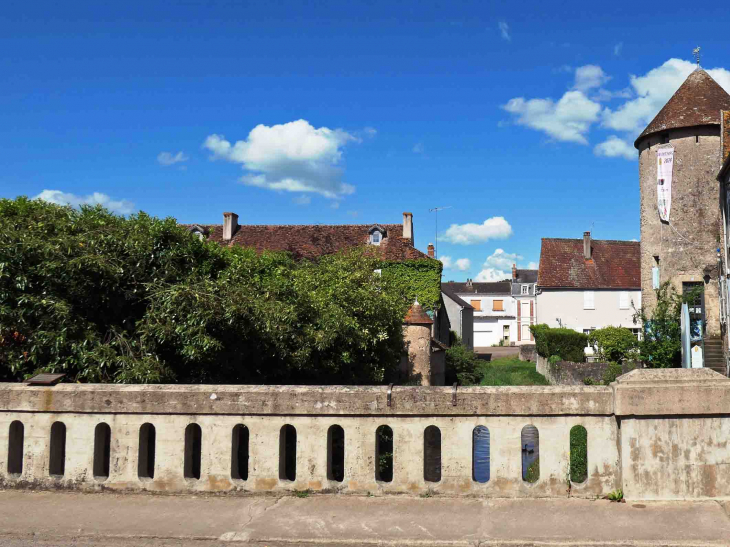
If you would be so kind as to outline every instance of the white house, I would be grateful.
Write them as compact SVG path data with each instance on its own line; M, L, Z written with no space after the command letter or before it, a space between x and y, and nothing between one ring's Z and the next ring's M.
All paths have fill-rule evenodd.
M590 232L585 232L583 239L542 238L540 261L537 283L536 308L537 323L544 323L552 327L563 327L586 333L608 326L619 326L629 328L639 337L641 325L634 321L635 309L641 308L640 243L631 241L592 240Z
M450 289L447 283L442 283L441 290L443 302L447 313L451 328L461 339L461 343L469 349L473 351L474 345L474 308Z
M515 302L516 318L514 322L515 341L516 345L534 344L534 338L530 330L530 326L536 323L536 286L538 274L538 270L518 269L513 263L512 272L512 296Z
M476 283L470 279L465 283L451 282L442 284L442 289L454 294L467 303L473 308L473 344L474 348L494 346L501 342L506 345L516 340L516 330L514 324L516 317L516 309L515 300L512 296L512 283L508 280L500 282Z

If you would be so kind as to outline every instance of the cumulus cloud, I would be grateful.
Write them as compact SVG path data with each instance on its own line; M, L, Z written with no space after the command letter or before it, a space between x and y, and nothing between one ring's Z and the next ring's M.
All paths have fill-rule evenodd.
M633 145L615 135L610 135L608 139L594 147L594 154L598 156L611 157L621 157L630 160L637 160L638 156L637 152Z
M611 79L601 68L600 66L594 65L583 65L585 66L578 67L575 72L575 78L574 89L585 92L592 89L601 87Z
M591 100L581 91L573 90L567 92L556 103L551 99L526 99L522 97L514 98L501 107L516 117L515 122L522 125L544 132L555 140L588 144L586 137L592 123L598 121L601 108L599 104Z
M467 271L471 267L471 263L470 259L466 258L461 258L454 261L451 256L444 256L439 258L443 265L443 269L453 269L461 271Z
M696 67L696 65L688 61L673 58L642 76L630 75L630 85L636 96L613 110L607 108L602 114L602 125L610 129L628 132L635 138L643 130ZM730 92L730 71L720 68L706 70L726 91Z
M596 155L629 159L637 159L630 143L638 136L696 67L693 63L679 59L671 59L641 76L629 75L630 85L619 90L609 90L604 87L612 79L598 65L586 65L576 68L572 87L560 99L515 97L501 107L513 116L513 122L543 132L558 141L588 144L588 137L591 130L598 127L623 134L604 137L602 142L593 148ZM722 67L706 70L726 91L730 92L730 72ZM601 106L602 102L619 100L623 100L615 106ZM615 50L620 54L622 45L618 43ZM561 69L571 70L566 65Z
M333 200L354 192L356 188L343 182L342 148L351 141L359 142L358 138L340 129L330 129L326 127L315 128L304 119L273 126L259 125L252 129L246 139L231 143L221 135L214 134L207 137L202 146L212 152L212 159L222 159L241 164L246 173L240 180L245 184L280 191L317 193Z
M86 196L80 196L70 193L66 193L59 190L51 190L45 189L33 199L39 199L51 203L62 205L70 205L74 207L78 207L82 205L101 205L113 212L120 214L128 214L134 211L135 208L133 203L127 200L114 200L107 195L102 193L96 192Z
M512 235L512 230L511 225L501 216L487 219L482 224L470 223L460 225L456 224L452 224L438 239L456 244L469 245L483 243L491 239L505 239Z
M532 261L528 263L528 267L527 269L535 270L539 269L539 262L532 262Z
M189 158L181 151L176 154L169 152L162 151L157 157L157 160L160 165L165 166L170 166L178 163L187 161Z
M520 263L525 258L517 253L508 253L499 247L486 260L479 274L475 277L475 281L486 282L490 282L501 281L507 279L511 279L512 273L512 266ZM537 269L537 264L531 261L528 266L529 269Z
M502 38L507 41L511 41L511 38L509 26L505 21L500 21L498 24L498 28L500 32Z

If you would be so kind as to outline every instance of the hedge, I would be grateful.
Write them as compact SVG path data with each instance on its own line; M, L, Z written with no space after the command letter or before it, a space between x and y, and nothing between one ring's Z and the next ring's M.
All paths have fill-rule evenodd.
M540 324L529 327L535 338L537 354L543 357L549 358L554 355L558 355L562 360L574 362L583 362L585 358L584 348L587 346L588 336L570 329L564 328L551 328L545 324Z

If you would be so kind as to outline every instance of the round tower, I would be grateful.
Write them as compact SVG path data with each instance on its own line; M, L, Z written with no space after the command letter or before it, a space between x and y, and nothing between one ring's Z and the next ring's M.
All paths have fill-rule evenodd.
M721 231L720 190L716 177L721 165L720 111L730 109L730 96L704 70L697 68L685 81L636 140L635 145L639 152L642 306L651 311L656 303L654 289L657 272L659 284L670 281L679 293L701 285L704 289L703 303L706 322L705 338L720 337L717 249L720 245ZM664 188L663 194L672 197L664 214L669 220L661 220L658 204L658 188ZM666 179L658 180L659 160L673 164ZM668 173L666 163L661 172ZM671 193L665 190L671 185Z

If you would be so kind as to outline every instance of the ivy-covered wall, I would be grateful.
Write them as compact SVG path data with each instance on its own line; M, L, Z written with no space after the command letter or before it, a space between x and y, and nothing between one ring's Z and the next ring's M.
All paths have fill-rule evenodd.
M382 277L389 283L395 284L406 297L407 302L412 303L416 298L426 311L436 311L440 308L442 263L436 260L428 259L418 259L401 262L392 262L386 261L381 263Z

